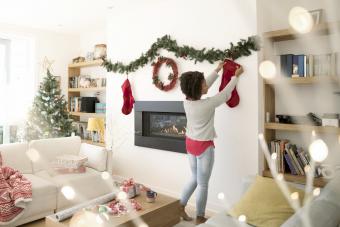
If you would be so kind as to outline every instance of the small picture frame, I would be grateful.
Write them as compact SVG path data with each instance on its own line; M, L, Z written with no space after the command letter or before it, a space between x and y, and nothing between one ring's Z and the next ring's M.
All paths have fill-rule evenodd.
M324 10L320 9L315 9L317 10L312 10L308 12L311 14L311 15L313 19L314 25L317 25L321 23L322 11Z

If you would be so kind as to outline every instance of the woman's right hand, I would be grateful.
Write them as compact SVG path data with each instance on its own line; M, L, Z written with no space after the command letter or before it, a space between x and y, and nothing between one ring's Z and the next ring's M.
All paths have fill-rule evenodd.
M244 72L243 68L241 65L235 72L235 76L238 77Z

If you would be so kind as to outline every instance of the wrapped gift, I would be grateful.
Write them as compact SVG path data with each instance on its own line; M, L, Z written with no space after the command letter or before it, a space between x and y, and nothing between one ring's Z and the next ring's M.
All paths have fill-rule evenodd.
M139 195L140 193L140 184L135 183L133 179L131 178L128 180L123 181L121 188L121 190L127 193L127 197L130 199L135 197Z

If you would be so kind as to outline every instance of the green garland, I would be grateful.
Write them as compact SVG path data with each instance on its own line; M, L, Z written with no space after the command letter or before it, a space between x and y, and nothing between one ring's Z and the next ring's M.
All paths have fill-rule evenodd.
M159 56L158 49L164 49L175 54L176 57L180 57L198 62L202 62L205 60L212 63L223 60L227 58L236 59L243 56L247 56L251 55L251 50L255 51L259 50L258 39L255 35L247 38L247 40L241 39L235 46L232 42L229 49L221 50L212 48L207 50L205 48L198 50L192 47L186 45L178 46L177 41L172 39L169 35L166 35L161 38L158 38L156 42L152 44L150 48L147 52L142 54L139 58L133 61L128 64L123 64L122 62L118 62L112 63L111 60L103 59L103 67L109 72L129 73L134 72L140 68L153 61Z

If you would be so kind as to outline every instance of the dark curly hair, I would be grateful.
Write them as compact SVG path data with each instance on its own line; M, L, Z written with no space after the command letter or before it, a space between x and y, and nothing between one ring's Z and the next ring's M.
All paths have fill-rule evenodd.
M184 73L183 73L180 78L180 84L182 92L186 95L186 98L194 100L198 100L201 98L202 94L202 84L204 80L205 80L204 75L202 72L194 71L189 71Z

